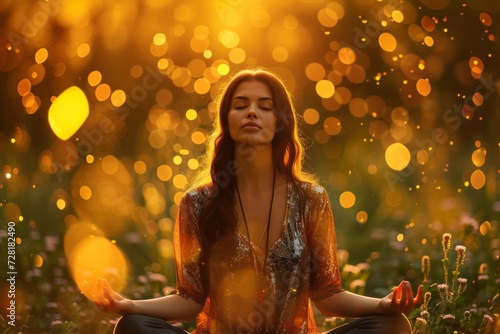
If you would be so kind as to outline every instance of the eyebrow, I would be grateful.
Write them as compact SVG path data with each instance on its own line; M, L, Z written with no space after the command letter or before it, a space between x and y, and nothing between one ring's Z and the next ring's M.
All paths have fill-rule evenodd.
M233 101L238 99L243 100L247 100L248 102L249 98L245 96L235 96L233 99ZM273 99L270 97L262 97L257 100L259 101L269 101L273 102Z

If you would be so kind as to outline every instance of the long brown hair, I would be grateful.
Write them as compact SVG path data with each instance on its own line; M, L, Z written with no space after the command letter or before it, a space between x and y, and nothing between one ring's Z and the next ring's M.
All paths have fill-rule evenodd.
M209 183L212 188L199 219L199 224L201 233L202 261L207 264L208 258L208 252L226 236L231 235L237 230L237 215L234 208L235 204L235 195L236 175L238 171L234 158L235 144L229 133L228 114L231 107L231 100L236 89L242 82L255 80L266 84L270 89L274 103L274 110L277 120L276 132L272 142L273 148L273 163L276 170L281 176L297 188L303 200L305 195L298 186L299 182L317 182L313 175L303 170L304 151L303 144L297 125L297 118L291 95L280 78L268 70L259 68L243 70L233 75L222 88L217 104L217 116L214 122L214 129L208 141L206 155L200 169L191 186L194 187ZM255 151L241 152L248 155L246 159L251 159Z

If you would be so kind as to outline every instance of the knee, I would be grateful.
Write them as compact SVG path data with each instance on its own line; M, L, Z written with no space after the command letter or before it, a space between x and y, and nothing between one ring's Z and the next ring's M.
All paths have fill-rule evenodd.
M390 315L385 316L384 327L386 329L382 333L395 334L411 334L412 330L411 325L408 319L403 313L396 314Z
M121 317L117 322L114 329L113 334L123 334L140 333L142 328L141 324L142 320L142 316L137 314L129 314L131 315L126 315Z

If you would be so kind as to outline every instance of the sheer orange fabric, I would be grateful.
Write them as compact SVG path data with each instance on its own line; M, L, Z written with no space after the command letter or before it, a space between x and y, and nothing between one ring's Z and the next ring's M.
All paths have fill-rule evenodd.
M200 236L198 221L206 198L211 195L212 186L202 186L186 192L181 202L174 231L174 241L177 276L177 293L186 298L190 298L204 306L203 311L198 315L196 333L320 333L316 325L310 300L320 300L343 290L336 255L336 237L331 206L326 190L319 185L308 183L299 184L308 195L305 205L300 205L298 190L288 183L286 212L281 234L277 241L269 246L266 273L263 278L257 268L263 266L264 250L249 242L246 236L239 232L235 233L231 249L215 254L210 254L208 268L209 287L205 289L202 282L199 257L200 253ZM264 298L259 300L260 284L261 282L265 288Z

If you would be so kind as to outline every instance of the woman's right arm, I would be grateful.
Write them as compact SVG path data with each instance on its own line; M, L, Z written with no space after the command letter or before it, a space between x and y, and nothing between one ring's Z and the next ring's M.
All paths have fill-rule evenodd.
M145 300L130 300L113 291L108 282L103 279L98 279L93 292L94 302L101 311L123 315L132 314L140 314L160 318L169 321L186 321L194 319L202 309L202 305L188 298L184 298L179 295L169 295L157 298Z

